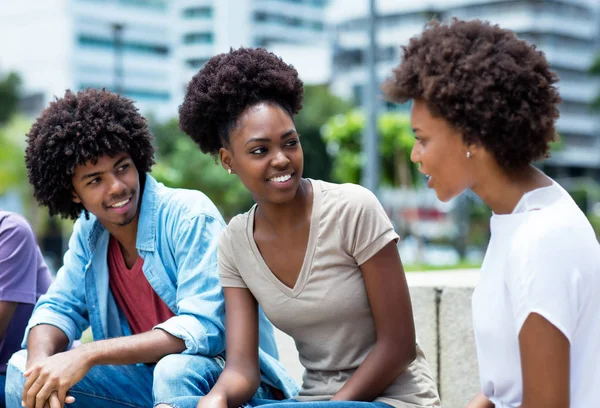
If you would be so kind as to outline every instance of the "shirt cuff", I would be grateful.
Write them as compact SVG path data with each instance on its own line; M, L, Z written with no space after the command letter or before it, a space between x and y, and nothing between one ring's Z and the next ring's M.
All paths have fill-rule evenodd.
M388 244L393 241L397 242L399 238L398 234L392 229L386 231L365 248L355 255L355 259L359 266L367 261L375 255Z
M54 326L64 332L68 339L68 345L65 349L70 349L77 335L77 328L72 320L61 315L53 313L47 310L39 309L34 313L29 322L25 332L22 344L23 349L27 347L27 341L29 333L35 326L46 324Z

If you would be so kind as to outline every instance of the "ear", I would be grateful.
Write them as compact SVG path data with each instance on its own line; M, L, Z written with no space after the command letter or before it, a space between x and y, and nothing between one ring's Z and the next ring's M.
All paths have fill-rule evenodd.
M82 204L82 202L80 198L74 190L72 190L72 200L73 202L78 204Z
M470 143L472 144L468 145L468 151L470 151L472 156L476 156L479 154L481 154L482 149L483 151L483 145L482 147L481 143Z
M232 167L232 156L231 152L227 149L223 147L222 146L219 150L219 154L222 167L226 170L231 170L232 174L234 171Z
M474 141L476 142L468 143L463 143L463 150L465 154L469 152L471 157L474 157L481 154L484 149L483 145L478 141Z

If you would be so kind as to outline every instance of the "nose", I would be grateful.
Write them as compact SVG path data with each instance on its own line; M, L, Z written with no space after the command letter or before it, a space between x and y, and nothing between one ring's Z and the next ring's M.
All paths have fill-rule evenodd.
M114 197L118 197L121 196L126 189L126 185L123 182L119 177L115 175L111 175L109 181L108 179L109 187L109 195Z
M283 151L279 150L276 154L272 161L272 165L277 168L284 168L290 163L290 159L285 155Z
M421 154L420 153L420 149L417 145L417 143L415 143L412 148L411 151L410 155L410 159L413 163L417 163L420 162L420 158Z

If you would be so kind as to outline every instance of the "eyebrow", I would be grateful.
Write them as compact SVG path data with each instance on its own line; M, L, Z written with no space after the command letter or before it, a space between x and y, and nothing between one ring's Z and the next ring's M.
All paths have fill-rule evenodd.
M253 137L246 142L244 146L248 145L249 143L256 142L268 143L271 142L271 139L264 137ZM294 134L297 134L297 131L295 129L291 129L281 135L280 139L282 140Z
M105 172L93 172L95 173L90 173L82 176L80 179L82 181L89 178L95 177L104 173ZM119 166L123 161L127 160L127 156L122 156L113 166L113 168L115 168Z

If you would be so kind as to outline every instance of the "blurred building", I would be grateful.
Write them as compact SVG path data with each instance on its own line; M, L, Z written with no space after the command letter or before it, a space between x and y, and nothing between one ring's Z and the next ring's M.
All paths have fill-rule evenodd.
M231 47L247 46L282 47L281 53L285 54L290 47L322 46L326 43L324 24L326 0L26 0L2 0L0 6L0 70L16 70L22 77L25 85L26 97L22 104L25 111L34 115L55 96L61 96L67 88L75 90L91 87L115 90L133 98L143 114L154 113L159 119L176 115L186 84L210 57Z
M0 68L14 70L22 76L26 92L31 95L39 95L25 109L32 113L39 112L39 104L45 105L55 96L62 96L66 89L79 90L87 87L106 88L119 91L135 100L142 111L153 111L160 114L171 109L171 79L173 75L172 52L172 29L174 19L165 0L31 0L27 1L3 0L0 11Z
M484 19L514 31L522 38L535 44L543 51L561 80L559 86L563 102L560 107L561 115L557 125L564 145L562 150L554 153L552 158L545 163L546 171L556 177L571 177L590 176L600 181L600 120L598 114L591 112L588 105L600 92L600 79L590 77L587 72L600 49L600 0L434 0L411 2L404 2L392 0L377 0L377 74L380 80L385 79L400 59L400 45L408 43L409 38L419 33L433 16L444 21L454 16L463 19ZM362 101L367 72L364 66L367 37L367 1L349 2L338 0L330 9L328 14L335 27L335 47L332 83L334 92L353 99L358 103ZM394 107L388 104L387 109L408 109L408 107Z
M214 55L241 46L264 47L282 56L286 61L295 65L300 70L306 71L306 76L301 72L302 77L308 76L315 82L327 81L328 73L329 50L325 35L325 9L330 0L176 0L172 3L179 21L176 36L175 57L178 62L180 84L177 92L181 95L177 99L181 102L187 81ZM326 49L328 59L322 62L304 67L302 54L322 55ZM315 65L318 75L314 75Z

